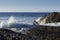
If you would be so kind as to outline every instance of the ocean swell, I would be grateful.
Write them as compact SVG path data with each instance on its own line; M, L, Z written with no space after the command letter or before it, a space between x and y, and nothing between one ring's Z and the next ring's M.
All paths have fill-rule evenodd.
M24 24L20 22L20 24L15 17L11 16L10 15L9 19L5 20L0 22L0 28L8 29L16 32L20 32L24 34L26 34L26 31L29 30L29 29L34 27L34 25L28 24Z

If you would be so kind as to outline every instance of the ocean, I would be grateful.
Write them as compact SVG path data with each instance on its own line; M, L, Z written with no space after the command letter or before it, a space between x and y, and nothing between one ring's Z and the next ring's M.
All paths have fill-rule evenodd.
M38 13L30 12L24 12L26 13L22 12L2 12L4 13L0 13L0 22L2 20L6 20L10 18L12 16L21 23L30 24L32 24L33 21L42 16L45 16L50 14L48 13L40 13L36 12Z
M36 26L33 25L33 21L42 16L45 16L51 14L47 12L43 13L42 11L42 13L38 12L0 12L0 28L7 28L8 27L9 29L11 24L15 23L14 24L16 25L12 25L14 26L10 28L14 28L34 28ZM8 24L9 26L7 26Z

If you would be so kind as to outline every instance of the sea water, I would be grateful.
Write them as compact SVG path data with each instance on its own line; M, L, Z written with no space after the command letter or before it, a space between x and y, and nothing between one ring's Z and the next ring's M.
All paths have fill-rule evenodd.
M34 28L36 26L33 25L33 21L42 16L45 16L50 14L46 12L47 13L34 12L0 12L0 28L13 28L11 29L18 28ZM9 26L11 25L12 23L14 27ZM15 24L15 25L14 26L14 24ZM7 27L7 25L8 25L8 26Z

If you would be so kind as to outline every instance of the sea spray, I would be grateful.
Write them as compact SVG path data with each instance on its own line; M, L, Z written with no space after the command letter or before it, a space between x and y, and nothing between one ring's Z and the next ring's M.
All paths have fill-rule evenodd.
M5 28L6 26L6 28L10 27L10 25L15 23L16 22L14 17L12 15L8 20L4 21L1 21L0 26L0 28Z
M8 24L12 24L17 22L16 21L15 17L11 16L8 20L8 22L7 20Z
M26 33L29 28L26 27L29 25L25 24L27 25L15 23L17 22L15 18L16 17L10 16L8 20L4 21L1 21L0 26L0 28L8 29L16 32L21 32L22 34L26 34Z

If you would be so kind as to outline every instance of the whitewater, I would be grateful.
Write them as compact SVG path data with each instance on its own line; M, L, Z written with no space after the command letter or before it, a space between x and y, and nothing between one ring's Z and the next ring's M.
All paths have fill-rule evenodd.
M26 34L27 31L32 28L35 27L32 23L34 22L30 21L32 20L26 21L28 19L21 20L23 19L20 20L19 18L19 20L14 17L15 16L11 16L6 20L0 20L0 28L8 29L16 32L21 32L22 34Z
M13 13L15 12L11 13L9 12L7 13L3 12L5 13L0 13L0 28L8 29L16 32L20 32L25 34L27 31L28 30L32 29L30 28L35 28L37 26L33 25L33 21L37 19L37 18L41 16L48 15L48 13L44 14L46 13L41 14L43 13Z
M0 28L8 29L16 32L20 32L26 34L27 30L29 30L30 28L34 28L35 26L33 25L33 21L30 21L30 20L29 21L26 21L26 19L22 20L19 19L18 21L14 16L10 16L7 20L0 20ZM45 20L46 20L46 18L43 20L41 19L42 17L39 18L36 21L39 22L39 25L44 25L44 26L53 26L53 27L57 27L60 26L60 23L47 23L47 24L45 24ZM30 21L30 22L29 22Z

